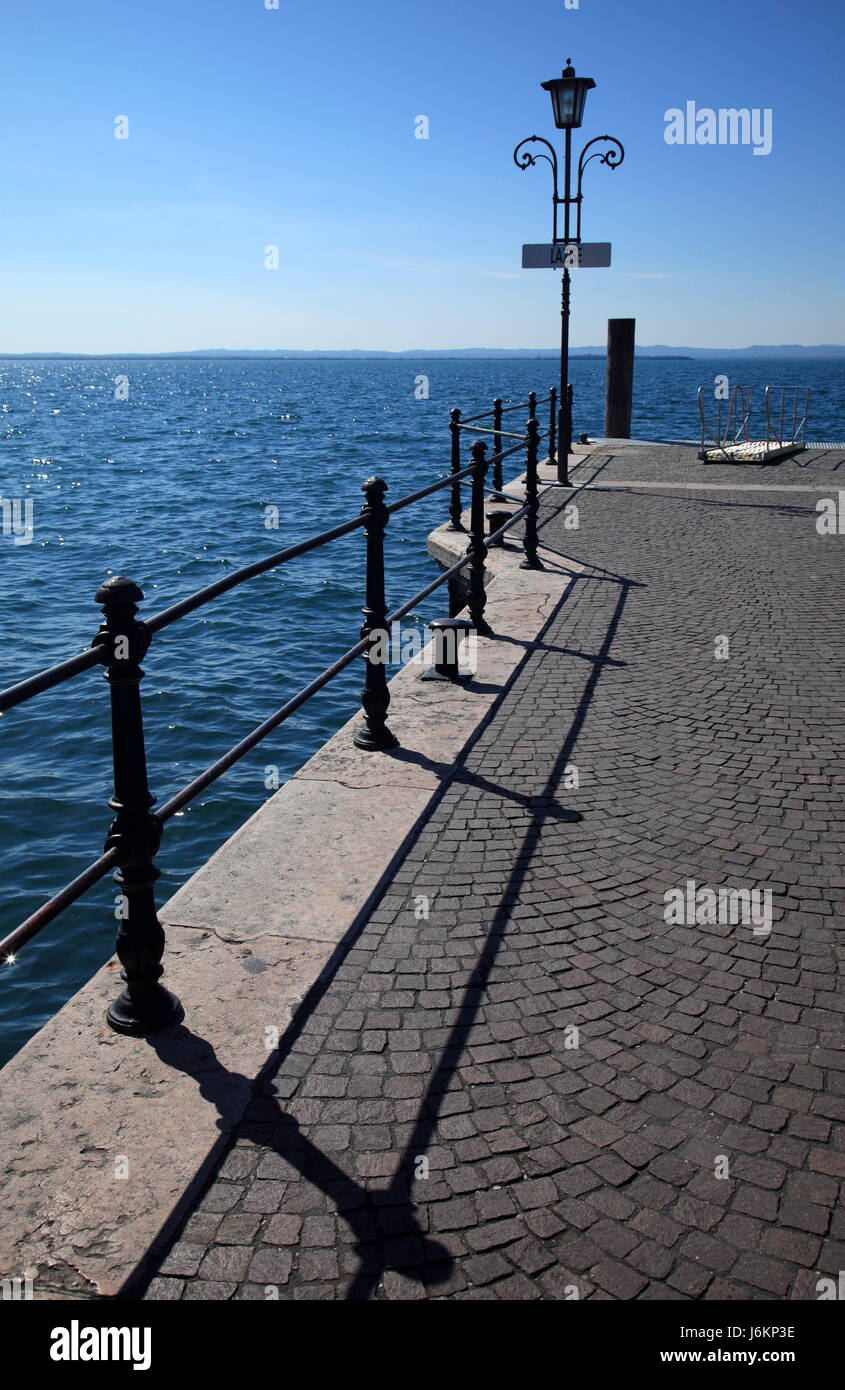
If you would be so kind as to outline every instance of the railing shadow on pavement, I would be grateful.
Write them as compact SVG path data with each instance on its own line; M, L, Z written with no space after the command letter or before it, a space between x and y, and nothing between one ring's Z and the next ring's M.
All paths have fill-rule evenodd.
M531 645L452 769L453 777L441 785L337 951L332 962L297 1010L277 1049L253 1081L222 1066L210 1044L181 1025L145 1039L165 1065L196 1077L202 1095L220 1109L221 1138L117 1297L141 1299L204 1192L213 1184L225 1158L240 1137L250 1138L277 1153L332 1200L354 1237L360 1268L348 1279L345 1301L364 1301L372 1296L384 1274L393 1268L414 1282L435 1287L449 1279L453 1257L420 1229L412 1194L414 1162L425 1153L436 1133L442 1101L459 1066L484 998L486 986L510 922L511 903L517 900L546 821L581 819L555 803L558 786L581 733L604 669L611 663L610 650L619 628L632 581L620 578L617 598L600 649L591 659L591 668L568 730L541 790L524 801L532 816L497 908L491 909L490 927L431 1075L389 1186L364 1188L303 1135L296 1121L268 1091L328 988L337 969L356 942L410 847L422 833L453 781L485 784L464 766L467 757L523 673L534 651ZM421 1260L396 1262L387 1246L401 1225L403 1237L419 1237ZM243 1097L245 1086L252 1090L252 1102L239 1124L230 1110L233 1092ZM537 636L539 646L559 614L573 587L569 585ZM377 1214L389 1206L391 1233L380 1228ZM493 791L507 795L496 783L485 783Z
M804 517L815 514L814 507L782 502L745 501L741 502L718 499L680 490L683 485L678 485L679 491L663 493L650 489L646 492L638 491L635 484L615 483L603 486L599 484L592 490L605 493L624 493L624 495L640 497L649 501L662 500L692 504L699 506L736 509L766 510ZM538 528L541 533L543 523L539 522ZM737 490L745 490L738 482ZM547 544L544 540L542 544L547 548Z

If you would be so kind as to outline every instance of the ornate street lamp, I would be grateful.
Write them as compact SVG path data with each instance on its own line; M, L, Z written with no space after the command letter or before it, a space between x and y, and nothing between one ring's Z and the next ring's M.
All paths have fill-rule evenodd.
M567 59L567 67L563 70L561 78L549 80L541 84L543 89L550 92L556 126L561 129L579 128L582 124L587 92L597 86L592 78L577 78L571 63L571 59Z
M572 130L582 125L587 92L597 85L592 78L578 77L568 58L561 77L542 82L541 87L550 93L556 127L565 130L564 195L559 197L557 153L550 142L535 135L521 141L514 151L513 158L518 167L526 169L542 158L551 165L553 180L553 244L562 243L572 247L574 255L581 242L582 179L585 167L594 157L613 170L624 160L624 148L616 138L605 135L595 137L585 145L579 158L576 195L571 194ZM572 433L571 388L569 384L569 330L571 285L568 255L564 255L562 281L560 383L558 427L557 480L568 486L568 462ZM548 154L535 154L523 148L532 143L538 143L546 147ZM564 213L563 237L558 236L558 209L562 205ZM610 148L587 153L594 145L606 143ZM575 207L575 229L572 235L571 210Z

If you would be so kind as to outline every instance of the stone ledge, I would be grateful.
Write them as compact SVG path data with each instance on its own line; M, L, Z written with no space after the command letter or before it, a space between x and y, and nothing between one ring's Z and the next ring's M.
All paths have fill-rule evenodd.
M497 635L478 639L478 676L465 686L418 682L427 651L392 678L390 722L402 746L386 754L361 752L351 742L360 717L351 720L238 830L159 912L167 934L165 981L185 1004L186 1022L142 1041L118 1036L105 1026L104 1011L117 992L118 961L110 960L0 1072L0 1277L15 1277L35 1268L35 1298L79 1299L117 1295L152 1246L164 1239L199 1192L246 1108L257 1078L268 1063L268 1038L283 1037L303 1002L332 975L435 799L453 775L456 761L474 738L579 567L541 549L545 570L519 570L520 551L510 546L491 552L487 615ZM453 562L467 540L442 527L430 537L432 552Z

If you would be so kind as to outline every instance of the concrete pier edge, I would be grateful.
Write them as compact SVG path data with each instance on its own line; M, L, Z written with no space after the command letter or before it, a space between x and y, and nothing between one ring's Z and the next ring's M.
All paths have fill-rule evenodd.
M418 682L420 668L431 663L428 650L392 678L389 721L402 746L390 754L361 753L351 743L361 715L351 720L240 828L159 911L167 936L165 981L183 1000L186 1022L141 1041L108 1030L103 1016L118 987L116 958L109 960L0 1072L0 1279L32 1274L36 1299L112 1298L128 1287L148 1252L163 1245L212 1173L263 1072L272 1065L350 947L411 840L453 776L576 573L584 568L540 548L543 570L520 570L521 549L514 538L488 556L490 638L478 638L478 677L466 686ZM429 537L430 553L450 563L466 548L466 535L442 526Z

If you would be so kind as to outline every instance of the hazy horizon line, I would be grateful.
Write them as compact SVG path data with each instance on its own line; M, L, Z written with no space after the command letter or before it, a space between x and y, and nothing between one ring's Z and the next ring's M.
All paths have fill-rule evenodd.
M556 359L561 353L558 347L428 348L386 349L342 348L206 348L92 352L60 350L37 350L25 352L0 352L0 360L161 358L194 357L319 357L328 358L371 357L386 358L439 356L444 357L522 357L529 356ZM698 347L660 343L635 345L635 355L660 353L681 356L721 356L731 354L796 354L845 355L845 344L752 344L742 347ZM584 345L570 348L570 355L587 354L606 356L606 345Z

